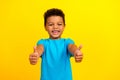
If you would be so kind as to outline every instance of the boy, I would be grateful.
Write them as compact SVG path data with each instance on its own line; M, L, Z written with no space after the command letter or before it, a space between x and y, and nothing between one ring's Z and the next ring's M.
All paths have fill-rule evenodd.
M34 65L36 64L39 57L43 58L42 59L41 66L41 80L72 80L72 75L70 61L70 57L73 56L75 57L75 61L77 62L81 62L83 57L83 56L80 50L81 49L81 45L78 49L77 47L74 43L73 40L69 39L61 38L62 32L64 31L65 25L65 21L64 14L60 9L56 9L54 8L46 11L44 15L44 24L45 28L49 35L49 38L47 39L43 39L39 40L36 47L34 47L34 52L30 55L29 59L31 64Z

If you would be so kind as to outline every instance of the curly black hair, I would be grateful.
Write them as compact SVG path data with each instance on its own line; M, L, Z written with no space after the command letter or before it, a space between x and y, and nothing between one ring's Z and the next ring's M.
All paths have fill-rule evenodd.
M46 26L46 22L48 17L54 16L58 16L62 17L64 24L65 26L65 15L61 9L53 8L48 10L44 13L44 26Z

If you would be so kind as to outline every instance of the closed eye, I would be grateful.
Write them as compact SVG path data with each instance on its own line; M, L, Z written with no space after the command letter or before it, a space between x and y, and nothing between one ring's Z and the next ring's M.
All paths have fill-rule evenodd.
M55 24L48 24L48 26L53 26Z
M60 23L56 25L60 26L63 25L61 24L63 23Z

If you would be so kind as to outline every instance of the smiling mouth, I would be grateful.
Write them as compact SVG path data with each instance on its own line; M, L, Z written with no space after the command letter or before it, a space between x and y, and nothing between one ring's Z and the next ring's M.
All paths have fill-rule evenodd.
M60 33L60 31L58 30L54 30L51 32L55 35Z

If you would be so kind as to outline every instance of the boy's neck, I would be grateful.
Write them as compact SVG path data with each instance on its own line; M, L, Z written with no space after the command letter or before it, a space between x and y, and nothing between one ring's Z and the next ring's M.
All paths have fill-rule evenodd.
M61 38L62 37L55 38L49 37L49 39L56 40Z

